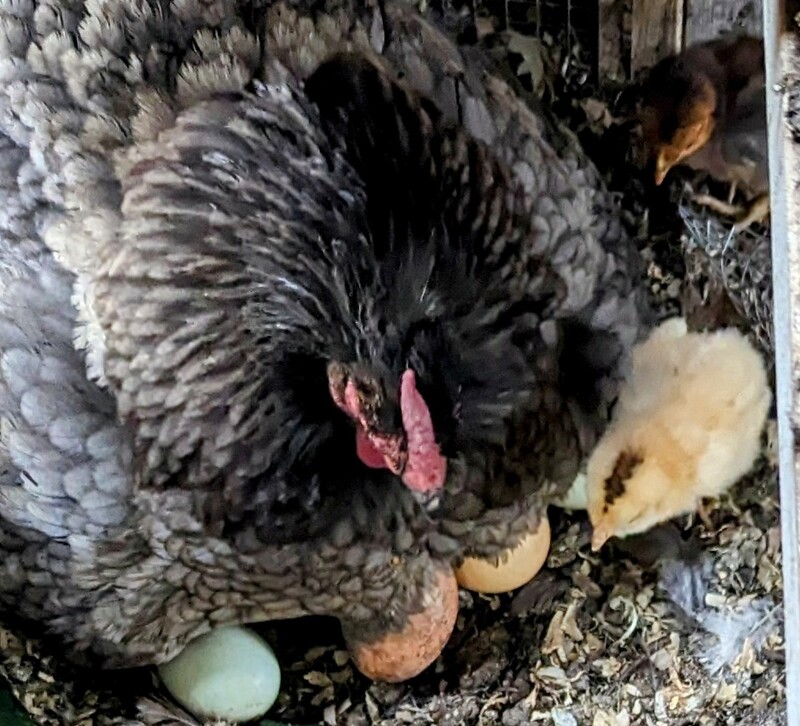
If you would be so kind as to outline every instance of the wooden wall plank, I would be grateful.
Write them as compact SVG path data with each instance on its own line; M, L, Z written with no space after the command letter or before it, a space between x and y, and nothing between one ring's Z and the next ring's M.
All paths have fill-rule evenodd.
M662 58L680 50L683 29L684 7L684 0L633 0L631 51L631 72L634 74L643 68L649 67Z
M599 0L598 7L598 75L600 79L626 80L630 49L626 49L625 34L630 32L630 28L626 28L627 12L624 0Z
M759 0L686 0L685 19L684 47L695 43L714 38L725 32L733 30L761 36L763 32L763 3Z

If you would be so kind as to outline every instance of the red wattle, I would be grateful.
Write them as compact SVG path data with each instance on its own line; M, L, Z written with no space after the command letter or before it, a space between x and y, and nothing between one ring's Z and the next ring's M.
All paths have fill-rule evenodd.
M356 430L356 448L359 459L368 467L378 469L388 468L384 457L370 441L364 431L359 426Z

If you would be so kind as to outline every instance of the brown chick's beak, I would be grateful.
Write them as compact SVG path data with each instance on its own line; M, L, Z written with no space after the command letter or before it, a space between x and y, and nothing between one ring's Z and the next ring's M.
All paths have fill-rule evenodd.
M655 183L658 187L662 184L667 174L673 166L668 162L667 162L662 153L658 155L656 162Z
M607 526L599 525L593 529L591 548L593 552L599 551L602 547L611 537L612 533Z
M457 581L452 570L437 572L437 581L427 596L422 611L409 616L405 628L399 632L389 632L378 640L370 643L361 643L345 634L354 663L360 672L374 680L396 683L415 677L435 661L448 641L456 623L459 602Z

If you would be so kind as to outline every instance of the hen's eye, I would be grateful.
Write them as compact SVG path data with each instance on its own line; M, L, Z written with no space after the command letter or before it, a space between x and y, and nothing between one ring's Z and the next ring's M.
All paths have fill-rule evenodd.
M461 420L462 408L461 400L457 400L453 407L452 412L452 416L454 420L459 421ZM460 386L459 388L458 394L460 397Z

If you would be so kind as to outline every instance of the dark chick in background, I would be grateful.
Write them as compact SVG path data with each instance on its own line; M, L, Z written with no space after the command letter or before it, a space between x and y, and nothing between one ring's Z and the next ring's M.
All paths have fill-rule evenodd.
M683 165L702 171L719 181L730 184L730 194L727 202L708 195L698 195L696 200L724 214L736 217L738 229L767 217L769 210L766 134L766 102L763 40L748 36L731 36L691 46L679 54L663 59L650 70L644 86L640 114L644 143L655 169L655 184L661 184L672 167ZM744 207L731 204L738 188L747 200Z

